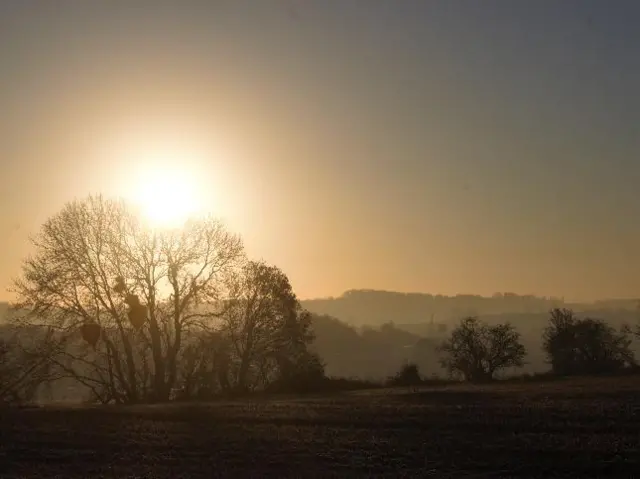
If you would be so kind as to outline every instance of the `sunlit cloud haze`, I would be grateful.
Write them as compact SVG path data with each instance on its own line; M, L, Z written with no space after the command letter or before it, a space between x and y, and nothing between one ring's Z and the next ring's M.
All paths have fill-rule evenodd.
M249 254L281 266L302 298L337 295L352 287L451 294L509 291L584 299L637 296L640 291L640 3L633 1L372 1L245 1L195 2L63 2L3 1L0 6L0 209L0 300L29 250L28 235L69 200L92 193L132 196L145 167L181 168L196 181L206 207L243 236Z

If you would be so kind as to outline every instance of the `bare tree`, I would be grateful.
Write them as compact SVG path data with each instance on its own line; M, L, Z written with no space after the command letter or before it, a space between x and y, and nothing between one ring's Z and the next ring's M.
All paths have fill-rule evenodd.
M310 327L310 314L302 308L294 292L286 275L278 268L261 262L249 261L232 281L231 294L226 313L222 316L223 322L221 332L228 340L235 370L234 379L236 388L242 390L254 387L258 384L265 386L272 381L293 372L308 359L307 345L314 339Z
M82 201L73 201L45 223L37 236L32 239L35 254L24 261L21 275L14 283L18 299L17 310L26 312L16 319L20 324L52 328L59 346L51 358L57 369L88 386L101 401L131 402L167 399L177 379L179 361L187 336L212 327L224 289L225 279L243 257L243 247L240 238L229 233L218 221L210 218L188 222L183 229L162 232L145 229L123 202L108 200L101 196L91 196Z
M524 365L525 348L520 341L520 334L508 323L490 326L473 317L464 319L452 332L450 337L438 348L443 355L441 360L442 366L449 370L451 374L460 374L468 381L485 381L493 379L494 375L498 370L510 367L520 367Z

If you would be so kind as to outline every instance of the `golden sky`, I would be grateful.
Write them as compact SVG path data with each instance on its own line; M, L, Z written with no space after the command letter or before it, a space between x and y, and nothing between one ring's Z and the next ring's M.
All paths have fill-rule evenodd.
M636 7L613 9L608 17L598 16L599 4L587 1L579 15L553 3L517 9L493 1L483 10L471 2L283 1L267 2L110 3L84 2L4 2L0 8L0 156L3 186L0 192L0 300L28 250L28 235L67 201L93 193L131 196L136 170L153 167L158 152L196 177L207 193L207 208L243 236L249 254L281 266L302 298L338 295L350 288L369 288L449 294L509 291L583 299L637 296L640 291L640 188L640 104L638 95L640 36L634 26ZM597 20L586 28L586 17Z

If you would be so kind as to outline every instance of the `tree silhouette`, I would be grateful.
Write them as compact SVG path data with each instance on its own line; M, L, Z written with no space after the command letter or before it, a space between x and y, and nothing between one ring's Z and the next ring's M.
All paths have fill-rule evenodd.
M33 240L34 254L24 262L21 276L16 280L14 289L18 297L16 310L23 313L14 320L23 327L43 326L54 330L57 347L49 358L58 370L86 385L100 401L130 402L167 399L178 378L178 365L187 337L209 329L213 326L212 318L222 313L214 308L224 292L224 280L243 257L243 247L239 238L227 232L221 223L210 218L189 222L181 230L157 231L146 230L124 203L105 199L101 196L91 196L84 200L71 202L46 222ZM84 324L98 324L100 333L92 348L80 340L80 330Z
M462 375L466 381L480 382L493 379L494 375L498 370L510 367L520 367L524 365L525 348L520 341L520 335L511 324L506 323L490 326L473 317L462 319L460 324L453 330L450 337L440 345L439 350L442 355L441 363L452 375Z
M313 362L307 347L314 337L311 331L311 316L307 311L303 310L286 275L277 267L268 265L263 262L249 261L232 281L226 311L222 318L221 332L232 346L231 348L237 368L235 376L235 386L241 390L254 387L259 383L264 386L277 379L282 380L300 373L300 368Z
M196 396L204 397L221 392L241 393L260 389L301 391L321 386L324 378L324 366L318 357L307 349L314 337L311 331L311 315L302 309L286 275L277 267L268 265L263 262L249 261L229 278L224 311L219 317L216 330L203 335L194 343L189 345L185 353L182 394L190 398Z
M543 333L543 347L554 373L564 375L588 374L614 372L630 364L635 364L634 356L630 348L631 340L624 330L619 332L603 321L589 318L579 319L568 309L553 309L550 314L549 324Z

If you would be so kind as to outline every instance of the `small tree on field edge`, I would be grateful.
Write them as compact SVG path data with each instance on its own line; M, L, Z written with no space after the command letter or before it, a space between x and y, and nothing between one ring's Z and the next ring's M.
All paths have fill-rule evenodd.
M507 323L491 326L473 317L469 317L462 320L460 324L453 330L449 338L440 345L441 365L448 370L451 375L460 375L467 381L480 382L493 380L496 372L506 368L523 366L526 350L520 341L520 335L511 324Z

